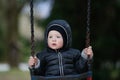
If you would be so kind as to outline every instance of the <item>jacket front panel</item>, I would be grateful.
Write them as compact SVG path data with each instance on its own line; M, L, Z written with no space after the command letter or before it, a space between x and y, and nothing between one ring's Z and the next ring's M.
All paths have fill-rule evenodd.
M83 65L85 65L78 62L82 62L82 61L79 60L83 60L79 57L81 57L80 54L79 50L74 49L70 49L65 51L63 52L61 52L57 51L59 52L55 52L47 53L48 52L42 53L38 53L37 56L40 60L45 62L46 63L43 63L47 65L42 65L42 63L41 61L41 65L40 65L38 74L40 75L51 76L62 76L66 75L77 74L79 73L77 69L78 66L79 67L79 69L80 70L82 70L81 67L80 67L79 66ZM45 68L45 72L46 73L42 72L42 70L44 71ZM83 63L84 62L85 62L84 60ZM41 69L42 68L44 69ZM40 72L42 73L39 73Z

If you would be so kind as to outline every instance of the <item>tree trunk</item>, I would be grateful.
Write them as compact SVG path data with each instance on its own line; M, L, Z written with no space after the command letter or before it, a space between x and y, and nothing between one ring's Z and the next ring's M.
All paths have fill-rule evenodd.
M7 23L6 28L7 28L6 41L7 51L6 51L8 55L8 61L11 67L17 67L19 62L19 53L18 38L18 24L17 26L18 22L18 16L17 5L16 0L10 0L12 1L8 1L6 9L6 25Z

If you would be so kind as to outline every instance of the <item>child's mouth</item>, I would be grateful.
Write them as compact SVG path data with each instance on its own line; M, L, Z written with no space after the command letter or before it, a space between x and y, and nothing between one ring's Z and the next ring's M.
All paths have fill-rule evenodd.
M54 43L51 45L55 46L57 44Z

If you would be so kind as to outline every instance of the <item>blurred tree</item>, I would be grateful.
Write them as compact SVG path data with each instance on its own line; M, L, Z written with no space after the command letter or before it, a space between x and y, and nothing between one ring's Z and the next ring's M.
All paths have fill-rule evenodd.
M6 29L6 33L5 31L6 35L5 42L6 46L5 44L6 48L6 52L8 60L9 63L11 67L16 67L18 66L19 58L19 51L18 38L19 34L18 36L18 20L19 14L23 6L28 0L0 0L1 10L4 17L3 18Z

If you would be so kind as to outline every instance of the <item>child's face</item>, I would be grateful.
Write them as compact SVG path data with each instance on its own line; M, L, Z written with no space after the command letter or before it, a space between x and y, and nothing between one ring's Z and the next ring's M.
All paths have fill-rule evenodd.
M63 47L63 38L61 34L57 31L53 30L51 30L48 35L48 46L52 49L56 49L54 50L59 49Z

